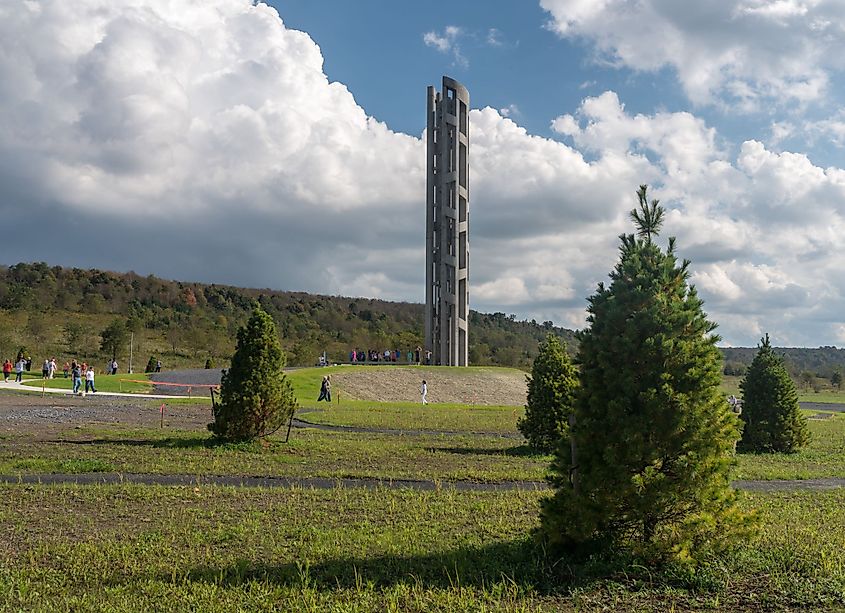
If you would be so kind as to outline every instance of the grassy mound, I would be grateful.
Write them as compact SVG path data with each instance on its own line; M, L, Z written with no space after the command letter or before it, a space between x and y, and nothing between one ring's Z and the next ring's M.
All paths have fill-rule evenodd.
M423 379L428 383L428 402L472 405L495 406L523 406L526 398L526 386L525 373L517 369L493 367L469 367L465 368L410 366L339 366L327 368L305 369L290 373L300 403L309 404L310 395L317 399L322 375L331 375L333 394L341 393L343 400L398 403L420 403L420 385Z

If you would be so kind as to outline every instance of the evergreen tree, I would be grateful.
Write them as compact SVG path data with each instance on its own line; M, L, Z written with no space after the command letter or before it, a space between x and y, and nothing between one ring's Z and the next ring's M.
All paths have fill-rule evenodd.
M652 242L664 214L657 201L647 202L645 185L639 189L640 211L632 213L639 235L621 235L620 259L610 275L610 287L600 283L588 306L588 327L580 335L579 359L581 383L568 440L558 446L550 478L556 493L543 503L541 533L552 547L584 549L605 545L628 547L641 554L693 562L704 552L732 544L750 529L749 518L737 509L729 478L740 423L719 391L721 364L714 324L707 320L695 288L688 284L688 261L678 264L672 238L665 252Z
M549 333L544 341L540 343L539 354L534 361L531 374L527 379L527 403L524 416L518 422L517 426L533 448L550 453L567 431L569 417L578 385L577 372L559 339L555 334Z
M293 390L283 371L284 357L277 337L275 324L271 317L256 303L251 316L244 327L240 328L237 335L237 345L228 370L224 370L221 383L221 401L213 408L214 420L208 427L218 438L228 441L240 441L251 440L274 432L291 417L297 405Z
M800 411L796 387L788 373L781 356L775 353L771 345L767 334L761 341L759 348L746 375L740 383L740 387L743 397L743 410L742 417L745 423L741 440L738 446L739 451L792 453L809 442L810 436L806 420Z

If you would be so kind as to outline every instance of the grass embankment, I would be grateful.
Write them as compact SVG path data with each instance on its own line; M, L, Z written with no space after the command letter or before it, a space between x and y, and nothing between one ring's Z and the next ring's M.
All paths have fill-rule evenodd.
M759 508L763 533L733 554L713 559L695 574L628 565L625 572L614 572L614 561L544 563L530 536L538 523L538 492L481 493L415 492L404 490L272 490L207 487L175 488L132 486L0 486L0 526L5 536L0 551L0 607L4 610L74 611L269 610L324 611L395 611L756 610L839 608L845 603L845 521L841 513L845 491L744 496L743 506Z
M524 374L513 369L424 367L388 366L361 366L355 367L334 367L301 369L288 372L287 376L303 410L302 418L313 423L399 430L428 430L514 434L517 420L524 412L524 407L511 405L467 404L455 401L462 390L461 381L471 377L482 380L496 377L496 371L506 370L516 383L522 384ZM366 381L368 374L375 377L408 370L414 373L414 381L427 377L431 379L434 371L442 384L440 394L451 402L432 402L428 405L407 401L380 402L372 399L350 399L345 393L342 385L333 385L333 403L316 401L322 376L353 373Z

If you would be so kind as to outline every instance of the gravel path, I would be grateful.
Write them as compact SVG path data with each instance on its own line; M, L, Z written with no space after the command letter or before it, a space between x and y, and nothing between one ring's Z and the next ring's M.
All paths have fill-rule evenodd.
M0 433L28 434L38 437L74 426L83 427L99 424L116 424L159 428L161 416L158 410L163 401L138 396L132 397L102 396L90 393L85 397L66 395L57 395L41 398L40 393L5 391L0 394ZM186 404L165 407L165 426L189 430L204 429L211 418L210 404Z
M176 383L181 385L175 386L169 386L165 384L156 384L153 392L163 394L171 394L188 395L188 388L183 385L220 385L221 369L184 369L182 370L171 370L150 374L150 379L154 382ZM191 390L191 396L201 395L208 396L208 387L198 387Z

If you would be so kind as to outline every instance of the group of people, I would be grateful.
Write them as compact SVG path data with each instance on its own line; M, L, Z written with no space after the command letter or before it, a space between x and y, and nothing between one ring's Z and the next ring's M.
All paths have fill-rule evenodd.
M94 381L95 375L93 367L86 363L78 364L74 359L70 365L70 370L73 383L73 393L76 394L80 391L83 375L85 379L85 393L92 392L96 393L96 389L94 385Z
M4 382L7 382L13 370L16 374L15 382L21 382L23 377L23 372L28 370L31 366L31 360L27 361L29 358L19 357L13 366L12 360L6 359L3 364L3 370Z
M85 392L97 392L94 382L95 374L93 367L84 362L80 364L74 361L64 363L63 372L65 378L72 377L73 393L78 393L82 386L82 379L85 378ZM16 373L15 382L22 382L24 372L31 368L31 359L20 356L13 365L11 359L6 359L3 364L3 371L4 383L7 383L13 371ZM42 375L44 379L53 379L57 368L56 358L45 359L42 368ZM115 375L117 371L117 361L112 361L109 366L110 372Z
M375 350L360 351L356 348L349 352L349 359L351 364L368 362L380 363L391 363L402 362L403 354L399 349L393 350L387 349L382 352ZM415 364L420 365L424 362L427 366L431 364L431 351L423 351L421 347L418 347L414 350L408 350L405 355L408 364Z

